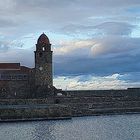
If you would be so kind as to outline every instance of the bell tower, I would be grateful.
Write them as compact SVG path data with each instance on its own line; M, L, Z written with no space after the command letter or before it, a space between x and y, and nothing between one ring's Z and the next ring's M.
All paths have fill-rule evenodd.
M35 57L35 84L36 86L47 85L53 85L52 70L52 56L51 45L48 37L43 33L43 35L42 33L38 39L36 46Z

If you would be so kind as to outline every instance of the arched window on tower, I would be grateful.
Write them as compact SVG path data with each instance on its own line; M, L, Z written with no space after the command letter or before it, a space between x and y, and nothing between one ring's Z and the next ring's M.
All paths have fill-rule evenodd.
M42 50L45 51L45 47L43 47Z

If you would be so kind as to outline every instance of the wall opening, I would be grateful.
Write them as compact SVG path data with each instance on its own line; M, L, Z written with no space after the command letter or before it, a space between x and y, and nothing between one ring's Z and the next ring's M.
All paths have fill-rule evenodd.
M1 89L2 93L6 93L6 88L2 87L4 88Z
M43 47L42 50L45 51L45 47Z
M40 51L39 56L40 57L42 57L42 53Z

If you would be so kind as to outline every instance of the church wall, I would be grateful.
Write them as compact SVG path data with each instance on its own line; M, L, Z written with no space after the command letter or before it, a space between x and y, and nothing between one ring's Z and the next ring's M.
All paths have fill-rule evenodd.
M29 96L30 92L30 85L28 81L0 81L0 98L27 98Z
M0 71L0 98L27 98L29 96L30 92L30 84L29 77L30 77L29 73L21 71L21 70L15 70L10 71Z

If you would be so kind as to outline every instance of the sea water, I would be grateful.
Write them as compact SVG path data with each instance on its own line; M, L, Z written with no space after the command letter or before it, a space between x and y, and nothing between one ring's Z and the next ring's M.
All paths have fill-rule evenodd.
M20 122L4 123L0 123L0 140L140 140L140 117L139 113L134 115L122 115L102 116L81 117L72 118L71 120L66 120L46 121L40 121Z

